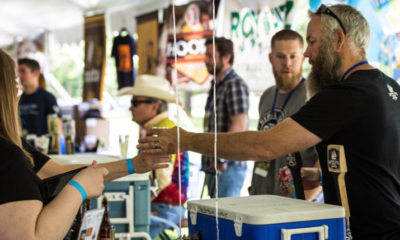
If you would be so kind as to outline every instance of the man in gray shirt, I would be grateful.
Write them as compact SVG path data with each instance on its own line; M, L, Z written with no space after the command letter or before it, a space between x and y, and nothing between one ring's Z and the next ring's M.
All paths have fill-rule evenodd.
M298 33L288 29L285 29L275 34L271 41L271 52L269 55L269 59L272 65L276 83L276 85L267 89L263 94L260 100L259 109L259 113L260 117L258 125L258 130L262 131L270 129L280 122L294 114L306 103L307 93L305 80L302 76L302 66L305 59L303 55L303 39ZM252 183L250 192L252 195L269 194L284 196L280 188L278 179L279 175L279 169L286 166L286 161L285 157L279 157L276 161L256 162L254 167ZM318 157L314 147L299 151L303 161L303 167L312 167L319 166ZM313 200L323 188L320 187L306 192L305 195L307 200Z

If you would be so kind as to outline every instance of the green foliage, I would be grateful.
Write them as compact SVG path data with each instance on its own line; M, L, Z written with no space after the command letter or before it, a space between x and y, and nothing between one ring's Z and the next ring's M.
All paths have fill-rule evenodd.
M77 43L73 43L68 46L52 46L50 53L50 65L52 73L70 95L74 98L82 97L83 89L83 72L84 68L80 66L84 61L84 49L85 45L84 41ZM110 56L112 45L112 40L108 39L106 44L106 56L107 54L106 62L105 79L104 77L105 85L105 90L109 92L112 96L116 96L118 91L118 86L116 76L115 60ZM48 83L48 90L59 97L59 96L52 87Z

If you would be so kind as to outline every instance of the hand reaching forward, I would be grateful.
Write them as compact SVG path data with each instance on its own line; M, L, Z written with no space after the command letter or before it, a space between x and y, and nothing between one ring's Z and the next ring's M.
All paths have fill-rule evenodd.
M134 168L135 173L143 173L151 171L157 169L165 168L169 167L169 163L171 163L171 155L165 154L166 153L153 154L142 152L139 155L132 159L132 161Z
M155 154L159 154L164 153L173 154L177 153L177 128L175 127L171 129L152 129L150 132L151 135L158 135L156 136L152 136L139 139L139 143L137 146L138 149L144 149L146 153ZM184 130L180 128L180 152L187 151L184 143L186 138L189 133Z

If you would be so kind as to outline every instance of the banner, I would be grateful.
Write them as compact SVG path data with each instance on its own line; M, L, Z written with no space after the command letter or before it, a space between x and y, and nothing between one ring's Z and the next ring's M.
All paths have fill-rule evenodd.
M138 34L137 51L139 59L138 75L146 74L155 75L156 73L157 62L158 54L158 33L159 35L158 13L157 13L146 14L148 15L137 17L137 32Z
M88 101L94 99L102 100L102 94L104 87L104 77L105 73L106 57L105 53L106 49L106 44L105 23L104 14L96 15L97 16L86 17L84 22L85 28L85 61L84 76L83 97L83 101Z
M205 43L207 39L212 37L213 33L212 10L212 4L208 1L193 1L189 4L175 7L176 23L177 59L177 66L178 74L177 79L174 79L175 58L174 37L172 17L172 6L165 10L164 20L167 24L164 25L160 39L160 59L157 71L157 75L165 77L174 85L177 83L180 91L208 91L210 87L210 82L212 77L208 72L204 62L205 58ZM216 1L216 7L218 7L218 1Z
M268 0L261 0L259 4L244 4L239 0L225 0L223 23L223 36L232 40L234 44L234 49L235 55L233 67L238 74L248 85L250 91L261 93L271 86L275 84L272 68L268 57L271 48L270 43L272 36L277 32L285 28L291 28L291 24L294 19L295 8L297 0L292 1L286 0L278 0L274 1Z
M370 0L370 4L367 4L359 2L356 7L360 10L369 23L371 31L371 39L370 46L367 53L367 60L377 67L387 75L391 77L400 84L400 5L400 0L382 1Z

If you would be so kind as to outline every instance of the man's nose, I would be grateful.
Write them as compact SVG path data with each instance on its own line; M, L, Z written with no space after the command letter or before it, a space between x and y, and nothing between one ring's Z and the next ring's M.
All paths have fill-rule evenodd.
M292 60L290 56L286 56L288 57L285 57L284 64L285 67L291 67L292 65Z
M309 49L308 45L307 48L305 52L304 53L304 57L309 58L310 56Z

